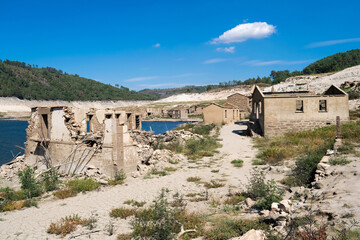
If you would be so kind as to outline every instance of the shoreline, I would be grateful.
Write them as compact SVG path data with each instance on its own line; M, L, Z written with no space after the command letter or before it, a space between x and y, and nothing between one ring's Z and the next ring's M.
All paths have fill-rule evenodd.
M197 118L178 119L167 119L157 118L155 119L148 119L144 120L143 118L142 122L200 122L204 120Z

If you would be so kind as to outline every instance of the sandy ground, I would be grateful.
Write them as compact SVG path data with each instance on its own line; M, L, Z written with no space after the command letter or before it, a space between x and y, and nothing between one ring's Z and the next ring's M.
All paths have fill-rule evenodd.
M246 183L252 167L252 160L255 156L257 150L253 148L251 138L239 135L242 131L246 129L246 125L236 124L225 125L221 130L220 135L222 146L219 153L212 157L205 158L200 161L189 163L182 163L178 170L166 176L148 179L128 177L125 185L110 187L103 187L98 191L91 192L74 197L62 200L46 199L40 202L38 208L33 207L21 210L10 212L0 213L0 239L54 239L58 238L45 232L50 223L68 215L77 214L82 217L89 217L93 214L97 215L98 222L95 230L101 231L91 235L91 239L116 239L117 233L125 233L131 231L130 226L127 220L110 219L109 214L112 208L121 207L129 207L122 202L133 199L139 201L146 201L149 206L163 188L170 190L170 195L178 192L182 194L193 193L203 193L205 189L202 184L191 183L185 180L189 177L199 176L204 181L209 181L212 179L219 179L227 183L224 187L213 189L208 189L209 197L217 199L229 192L229 188L233 191L239 191ZM189 210L196 211L211 211L209 204L205 202L190 202L187 206ZM104 230L111 220L115 227L115 232L113 236L108 236L106 231ZM244 166L241 168L235 168L230 162L235 159L240 159L244 160ZM79 228L75 233L90 231L87 228ZM75 239L88 239L90 236L82 236ZM217 169L221 170L217 173L210 172ZM68 235L66 239L72 235Z

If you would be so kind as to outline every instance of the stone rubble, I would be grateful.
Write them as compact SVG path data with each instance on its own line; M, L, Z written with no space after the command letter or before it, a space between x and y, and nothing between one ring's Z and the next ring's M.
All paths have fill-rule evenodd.
M25 156L23 155L21 156L19 156L10 162L2 165L0 168L0 178L6 179L9 180L17 176L18 171L21 171L28 167L28 165L25 161Z
M251 229L242 236L240 237L235 237L228 240L263 240L265 239L265 235L263 231L261 230L259 230Z

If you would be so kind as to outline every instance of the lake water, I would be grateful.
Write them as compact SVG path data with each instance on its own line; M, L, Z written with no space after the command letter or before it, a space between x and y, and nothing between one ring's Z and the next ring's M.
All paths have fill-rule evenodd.
M182 124L186 124L189 122L179 121L175 122L161 121L150 121L148 122L146 121L142 122L142 129L146 131L150 131L150 126L151 128L151 130L156 134L162 134L175 128Z
M14 158L12 157L19 153L23 153L24 151L15 147L15 145L22 147L24 147L24 143L26 140L26 129L28 125L28 121L4 120L0 120L0 165L8 162ZM167 131L173 129L182 124L186 123L188 122L177 121L179 122L169 122L163 121L161 122L142 122L142 129L146 131L150 131L150 126L153 132L157 134L162 134Z
M28 125L27 121L4 120L0 120L0 166L4 163L9 162L14 156L20 152L23 153L24 151L15 147L15 145L22 147L24 147L24 143L26 140L26 129Z

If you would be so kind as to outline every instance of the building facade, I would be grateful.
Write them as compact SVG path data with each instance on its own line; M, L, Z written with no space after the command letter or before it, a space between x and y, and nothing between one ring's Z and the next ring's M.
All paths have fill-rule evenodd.
M141 113L125 111L120 109L82 109L72 108L65 106L58 106L54 107L37 107L32 109L32 113L27 131L27 138L25 156L30 165L36 162L43 162L48 167L58 167L61 172L70 174L83 172L89 165L99 168L101 172L109 176L113 176L118 170L122 169L126 172L135 171L138 159L136 147L133 143L129 131L133 129L141 129Z
M328 125L336 124L336 118L338 115L343 123L349 121L349 115L348 96L345 92L333 85L322 95L317 95L308 91L288 92L263 92L256 86L252 94L252 110L250 120L259 124L263 135L268 136L280 135L287 132L309 130Z

